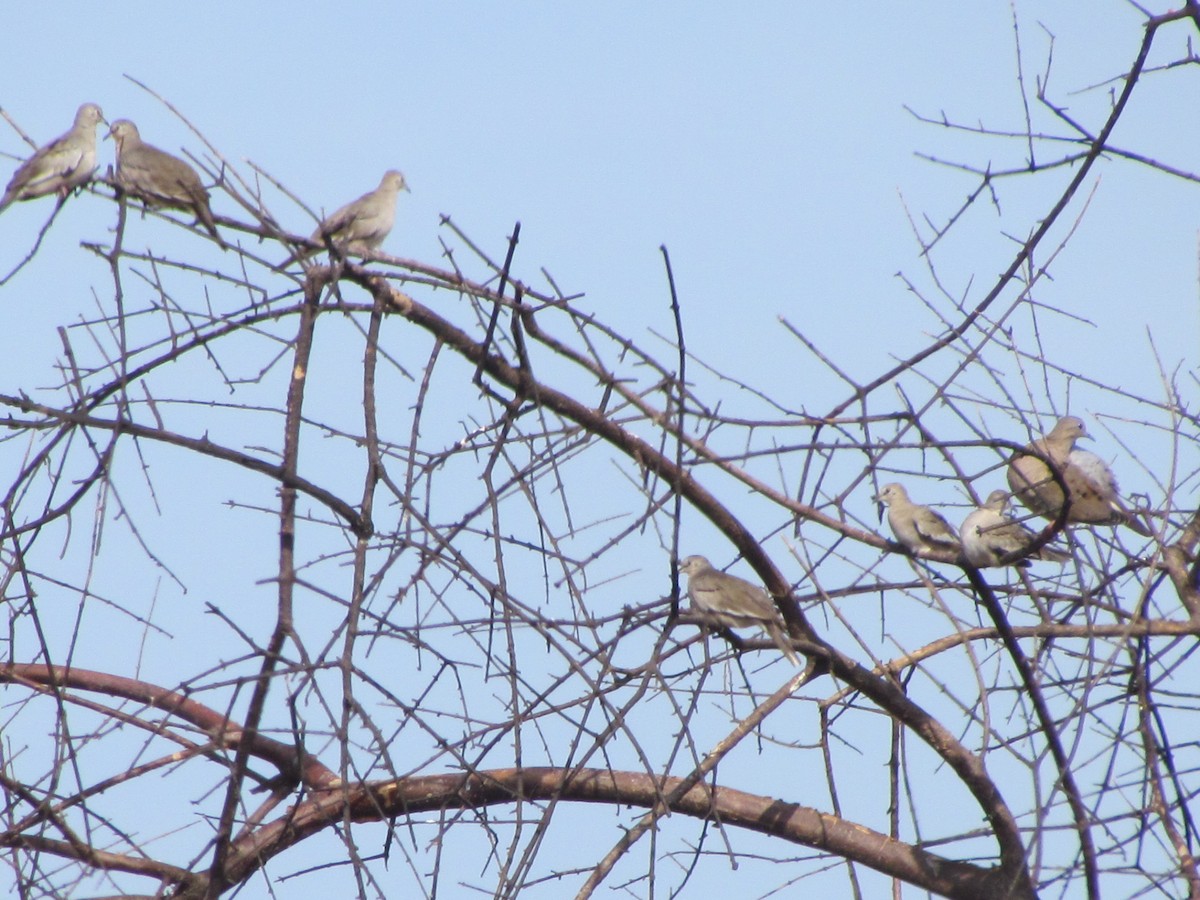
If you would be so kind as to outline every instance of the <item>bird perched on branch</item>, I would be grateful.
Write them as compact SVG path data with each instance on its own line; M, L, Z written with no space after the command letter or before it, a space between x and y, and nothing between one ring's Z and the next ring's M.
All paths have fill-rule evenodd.
M347 252L363 254L378 247L392 230L394 224L398 194L402 190L410 190L400 171L388 170L377 188L340 208L321 222L308 240L313 243L325 246L327 240ZM293 262L314 255L320 249L305 246L273 268L277 271L282 270Z
M909 499L906 489L898 483L890 483L883 486L874 500L887 506L887 518L892 531L898 541L912 552L935 550L956 553L961 549L958 537L950 524L938 513L927 506L916 504Z
M1000 565L1029 566L1028 558L1063 563L1070 559L1069 555L1046 544L1029 554L1022 552L1034 542L1036 534L1025 526L1008 518L1007 511L1009 496L1003 489L990 492L983 505L971 512L961 524L960 533L964 555L976 567L982 568Z
M1147 538L1153 534L1121 500L1115 477L1105 462L1094 453L1074 448L1077 440L1089 437L1083 422L1078 417L1068 416L1060 419L1049 433L1030 444L1029 448L1047 458L1066 484L1070 500L1065 520L1072 523L1121 524ZM1032 455L1016 454L1007 469L1007 481L1016 498L1033 513L1054 520L1067 500L1059 483L1045 461Z
M92 103L85 103L78 108L72 129L38 149L31 158L18 167L0 200L0 212L16 201L57 194L62 202L71 191L87 183L96 167L96 149L95 126L104 119L100 107Z
M116 181L122 190L153 208L163 207L191 211L223 248L225 245L218 232L210 209L208 191L204 188L196 171L185 161L142 141L136 125L131 120L121 119L113 123L109 133L116 145Z
M787 639L778 611L764 589L741 578L716 570L704 556L693 555L685 558L680 564L680 571L688 577L688 593L694 608L711 616L727 627L744 627L754 625L762 628L786 657L798 667L801 661Z

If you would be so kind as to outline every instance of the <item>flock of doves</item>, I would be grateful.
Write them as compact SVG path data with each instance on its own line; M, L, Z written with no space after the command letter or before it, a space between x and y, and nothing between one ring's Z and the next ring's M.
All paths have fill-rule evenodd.
M911 552L939 551L962 555L972 566L1029 565L1029 558L1064 563L1070 556L1046 544L1033 548L1036 536L1028 527L1007 517L1009 496L1014 496L1037 516L1072 523L1123 525L1146 537L1152 533L1120 499L1114 475L1100 457L1075 447L1077 439L1089 437L1081 420L1067 415L1051 431L1009 462L1007 477L1011 492L993 490L983 505L967 515L957 533L943 516L929 507L913 503L902 484L885 484L875 499L886 505L888 522L897 540ZM209 204L209 195L195 170L185 161L142 141L135 123L122 118L111 124L109 134L116 146L115 180L121 191L149 206L189 210L223 248ZM56 194L62 202L72 191L88 183L96 167L96 126L104 120L99 106L87 102L78 108L73 129L41 148L17 169L0 200L0 213L13 202ZM694 607L728 627L762 627L790 661L800 665L774 605L762 587L716 569L702 556L688 556L679 566L688 579L688 593ZM408 189L402 173L390 169L375 190L338 209L322 221L308 241L275 268L281 269L334 243L346 251L362 254L377 248L393 227L398 192Z
M1063 563L1070 555L1046 544L1035 546L1038 535L1006 514L1010 496L1014 496L1033 513L1048 520L1082 524L1122 525L1148 538L1153 533L1121 499L1113 472L1098 455L1075 447L1077 440L1090 437L1079 417L1061 417L1052 430L1011 459L1006 473L1010 491L993 490L982 505L969 514L956 532L943 516L929 507L912 502L902 484L885 484L875 499L886 505L888 522L897 540L912 553L936 551L963 556L973 567L1028 566L1030 558ZM787 637L777 609L765 591L755 584L715 569L704 556L689 556L680 563L680 571L688 576L688 593L694 607L725 627L759 626L793 664L800 666L798 658Z
M109 134L116 146L115 182L121 191L152 208L172 208L191 212L223 249L226 245L217 229L210 207L210 197L195 169L186 161L142 141L136 125L126 118L111 123ZM96 168L96 125L105 121L99 105L87 102L78 108L72 129L42 147L16 170L0 199L0 213L14 202L57 194L61 204L71 192L88 184ZM277 271L334 243L344 252L364 254L379 246L394 226L397 193L408 188L400 171L388 170L377 188L325 217L309 239L309 246L301 247L276 267Z

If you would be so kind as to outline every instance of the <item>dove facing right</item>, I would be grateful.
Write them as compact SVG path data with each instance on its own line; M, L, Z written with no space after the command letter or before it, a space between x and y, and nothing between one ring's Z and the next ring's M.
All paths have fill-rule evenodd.
M38 149L32 157L17 168L0 200L0 212L16 201L57 194L63 199L73 190L87 183L96 167L95 126L104 119L99 106L92 103L84 103L78 108L72 129Z
M971 512L963 521L960 530L964 555L976 567L983 568L1001 565L1028 566L1028 558L1064 563L1070 556L1046 544L1033 553L1024 553L1037 535L1022 524L1010 520L1006 513L1009 496L1003 489L990 492L983 505Z
M1016 454L1007 469L1007 481L1016 498L1034 513L1048 519L1056 518L1064 504L1068 504L1066 519L1068 523L1121 524L1147 538L1153 534L1121 500L1114 475L1101 458L1091 452L1074 448L1077 440L1090 437L1081 419L1067 415L1059 420L1051 431L1031 444L1030 448L1047 457L1066 485L1069 495L1068 500L1051 470L1043 460L1029 454Z
M388 170L377 188L340 208L321 222L308 240L324 247L326 239L350 252L363 254L378 247L392 230L395 219L397 198L400 191L409 189L402 173L396 170ZM304 247L273 268L277 271L284 269L291 263L315 254L320 249Z

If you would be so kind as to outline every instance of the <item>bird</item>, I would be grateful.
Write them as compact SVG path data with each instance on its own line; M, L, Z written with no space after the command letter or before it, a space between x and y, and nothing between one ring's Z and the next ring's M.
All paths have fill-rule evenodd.
M209 195L193 167L183 160L143 141L135 124L126 118L112 123L109 133L116 146L116 181L121 190L142 201L150 208L164 207L192 211L222 247L226 246L217 230L209 204Z
M938 513L927 506L915 504L909 499L906 489L900 483L890 483L883 486L874 499L887 506L887 519L896 539L910 551L915 552L936 550L957 554L961 549L959 540L952 526Z
M1048 458L1065 483L1070 497L1065 521L1073 523L1125 525L1140 535L1150 537L1152 533L1121 500L1115 477L1106 463L1097 454L1074 448L1077 440L1090 437L1082 420L1074 416L1067 416L1059 419L1051 431L1028 446ZM1011 460L1007 470L1008 485L1019 501L1034 513L1049 519L1056 519L1066 501L1063 491L1046 462L1034 456L1018 452Z
M1070 559L1069 555L1046 544L1029 554L1021 552L1035 540L1036 534L1025 526L1008 518L1007 509L1010 494L1003 490L994 490L987 497L984 503L969 514L960 525L960 535L964 554L969 562L980 569L1000 565L1029 566L1028 558L1063 563Z
M84 103L78 108L72 129L40 148L16 170L0 199L0 212L16 201L22 201L58 193L61 202L73 190L87 183L96 167L96 149L95 126L104 119L100 107L93 103Z
M799 658L787 639L777 610L764 589L741 578L716 570L704 556L692 555L682 560L679 567L681 572L688 576L688 594L694 608L715 618L723 625L731 627L759 626L768 634L779 649L794 665L800 666Z
M388 170L376 189L343 206L322 221L308 240L324 247L327 240L347 251L362 254L378 247L392 230L395 221L396 203L400 190L409 190L403 174L396 170ZM278 272L290 264L319 252L318 248L306 247L298 250L274 268Z

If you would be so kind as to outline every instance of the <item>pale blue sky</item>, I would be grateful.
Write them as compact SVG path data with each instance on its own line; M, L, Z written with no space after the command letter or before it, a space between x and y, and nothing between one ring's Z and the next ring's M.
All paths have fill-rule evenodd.
M401 167L412 185L387 248L398 254L437 260L438 214L448 213L477 241L496 247L517 219L523 223L519 260L547 267L567 290L586 290L596 307L622 308L660 326L666 321L659 243L669 246L696 342L735 307L784 356L795 346L770 326L782 314L862 375L877 371L881 351L909 350L920 341L898 271L924 278L900 197L916 216L942 220L974 184L970 178L916 159L914 150L997 168L1022 161L1025 146L964 137L915 123L902 107L1011 130L1022 127L1009 6L939 3L854 14L835 4L759 4L735 11L723 4L608 4L592 10L548 4L378 4L336 14L323 4L292 4L286 16L265 7L218 3L163 12L158 5L135 3L97 16L80 30L49 26L71 4L23 4L11 12L19 31L54 34L52 67L39 40L10 43L0 65L3 107L39 141L64 130L81 99L100 101L108 118L134 118L147 140L171 150L198 148L180 122L122 75L133 75L172 101L232 160L253 159L317 207L332 208L374 186L385 168ZM1188 310L1195 274L1190 196L1177 181L1124 177L1102 185L1082 237L1060 266L1078 265L1086 271L1066 285L1100 326L1128 310L1131 295L1148 294L1140 309ZM1086 40L1068 41L1077 3L1036 10L1050 31L1060 32L1051 84L1085 85L1115 76L1109 62L1128 59L1141 33L1133 10L1118 2L1090 20ZM937 260L952 292L987 285L1010 251L981 206ZM1197 126L1179 111L1176 80L1160 97L1150 84L1131 110L1130 120L1155 122L1153 147L1138 128L1139 145L1187 168ZM1041 210L1050 174L1035 189L1004 196L1005 225L1022 234ZM1046 32L1030 14L1022 20L1025 58L1034 75L1045 64ZM898 339L865 344L846 326L846 315L864 317ZM1097 273L1091 243L1131 248L1121 265ZM1108 89L1068 96L1073 112L1094 113L1108 102ZM0 226L0 240L42 218L33 210L13 211ZM275 210L299 230L311 223L282 199ZM1198 335L1193 302L1188 330L1161 334L1169 354L1172 334ZM1139 268L1143 246L1156 249L1154 269ZM0 151L24 152L12 136L0 134ZM724 341L712 348L722 359L738 350ZM1164 244L1174 267L1162 272Z
M441 213L499 258L515 220L522 225L516 268L532 277L542 266L617 329L653 345L648 331L670 332L669 299L658 245L670 248L691 351L811 412L824 411L847 391L776 323L786 317L850 373L867 380L941 328L895 275L900 272L934 293L907 215L943 222L975 185L974 177L919 159L917 152L998 170L1022 164L1025 143L962 135L919 123L903 108L1017 133L1024 128L1010 5L947 0L917 4L714 3L429 3L165 5L140 1L116 5L25 3L6 11L5 52L0 57L0 106L39 142L65 131L79 102L98 101L109 120L133 118L146 140L173 152L201 148L172 113L123 76L135 76L173 103L232 161L253 160L318 209L330 210L376 185L384 169L400 168L410 182L385 251L440 264ZM1107 161L1096 168L1094 200L1040 296L1096 324L1044 336L1061 365L1151 395L1160 378L1148 346L1152 335L1166 366L1196 369L1200 332L1197 278L1197 187ZM109 287L101 260L81 266L80 240L106 241L115 216L110 202L85 195L64 208L41 258L0 291L0 377L5 391L43 387L56 381L57 327L93 315L89 292ZM1122 2L1017 3L1029 91L1055 34L1052 88L1077 117L1096 127L1111 98L1108 84L1132 59L1142 34L1136 10ZM1072 171L1004 184L1000 209L979 204L936 253L942 284L971 305L983 294ZM1149 77L1114 140L1183 169L1199 169L1200 121L1195 114L1196 72ZM47 213L46 203L27 203L0 215L0 272L7 272ZM274 535L257 520L245 532L252 579L270 576ZM313 223L286 199L275 197L272 211L295 230L307 232ZM0 122L0 153L26 155L24 145ZM690 537L699 552L722 552L698 526ZM207 562L199 555L170 561L199 575ZM1187 29L1176 30L1173 47L1159 62L1183 55ZM154 223L131 221L132 235L162 237ZM1038 108L1036 129L1066 134ZM1133 489L1148 489L1135 467L1122 475ZM212 203L222 215L238 213L219 192ZM237 494L237 482L224 481L219 500ZM103 142L102 167L112 160L111 142ZM0 179L16 164L0 156ZM865 492L858 515L874 510Z

